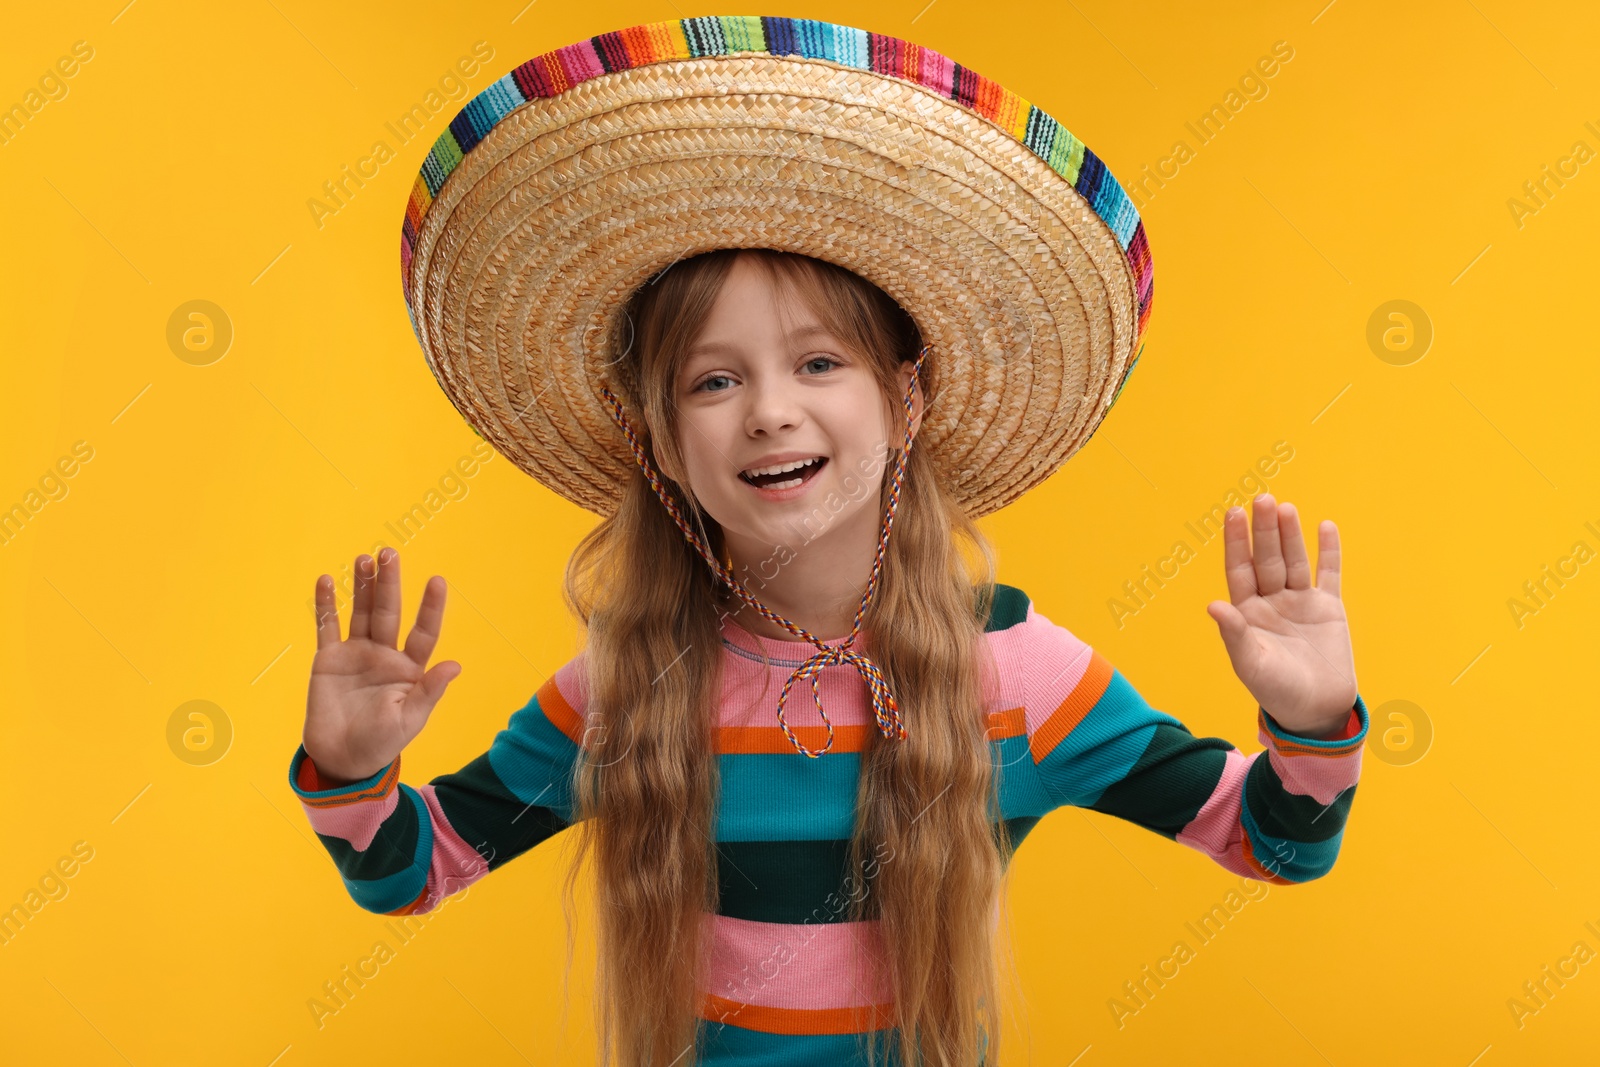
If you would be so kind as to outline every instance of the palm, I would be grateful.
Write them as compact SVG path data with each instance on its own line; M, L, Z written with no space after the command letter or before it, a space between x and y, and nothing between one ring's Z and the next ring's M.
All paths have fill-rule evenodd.
M401 750L418 733L426 716L419 716L415 702L406 702L424 672L403 652L367 639L350 639L318 651L313 661L308 706L327 709L327 713L307 720L306 750L323 754L319 765L330 761L341 766L385 765L388 761L377 758L384 752Z
M448 660L425 671L442 623L444 580L430 579L404 649L397 649L400 614L399 556L389 551L370 576L365 573L371 563L368 557L357 558L357 585L351 611L350 637L342 641L331 579L324 576L317 583L318 649L313 661L303 742L321 776L331 781L355 781L369 776L389 764L422 729L447 684L459 674L460 664Z
M1349 628L1339 592L1340 558L1337 528L1329 521L1321 527L1315 587L1296 509L1264 495L1254 501L1254 545L1252 549L1243 512L1230 513L1225 520L1225 563L1230 601L1212 601L1207 610L1217 622L1235 672L1256 700L1287 731L1313 737L1338 729L1354 702L1357 692Z

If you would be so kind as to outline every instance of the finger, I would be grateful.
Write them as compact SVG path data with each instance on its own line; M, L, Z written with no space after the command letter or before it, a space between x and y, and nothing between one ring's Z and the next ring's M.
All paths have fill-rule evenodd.
M378 576L375 584L371 630L372 639L388 648L395 648L398 644L400 621L401 599L400 567L397 550L386 546L378 552Z
M1325 520L1319 524L1319 546L1317 576L1317 587L1336 596L1340 596L1340 578L1341 566L1339 533L1333 520Z
M325 574L320 576L316 583L314 599L316 618L317 645L318 649L339 643L341 638L340 624L332 577Z
M1311 570L1298 511L1293 504L1284 503L1279 510L1280 536L1285 568L1285 585L1291 589L1310 589Z
M1224 521L1225 547L1225 572L1230 600L1235 606L1256 595L1256 578L1254 566L1251 559L1246 520L1242 508L1234 507L1226 513Z
M1285 573L1284 559L1281 549L1278 516L1278 506L1270 494L1263 494L1255 498L1253 520L1253 551L1258 591L1264 596L1284 589Z
M407 637L404 650L406 655L420 667L425 667L433 652L440 634L447 584L441 576L433 576L425 587L414 625Z
M355 580L352 598L351 621L349 633L350 640L369 638L372 606L372 590L377 570L375 562L370 556L363 554L357 557L355 563Z

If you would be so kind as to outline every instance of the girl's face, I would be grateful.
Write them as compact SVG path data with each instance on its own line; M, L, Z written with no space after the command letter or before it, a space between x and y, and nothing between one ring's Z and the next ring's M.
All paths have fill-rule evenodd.
M778 296L767 273L747 256L736 259L673 387L679 422L679 446L688 470L665 473L689 485L704 508L722 527L735 557L747 563L781 545L798 550L803 544L848 530L876 539L881 518L877 502L891 452L904 438L888 441L892 410L865 356L850 350L826 329L801 299L787 301L788 322L780 322ZM914 363L900 364L898 406L911 380ZM749 474L808 460L804 468L754 477ZM920 423L923 399L919 388L913 407L913 434Z

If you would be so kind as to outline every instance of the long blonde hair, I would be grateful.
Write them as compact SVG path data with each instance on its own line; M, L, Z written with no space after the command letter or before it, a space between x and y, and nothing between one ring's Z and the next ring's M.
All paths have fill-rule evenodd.
M587 743L574 771L577 849L566 883L570 969L572 892L584 859L594 862L597 937L596 1024L603 1066L649 1067L692 1063L701 985L703 915L717 912L715 828L719 783L715 736L722 656L719 619L738 606L692 547L636 468L615 511L583 538L567 565L566 603L587 629ZM983 634L995 581L995 554L972 519L946 492L925 450L912 447L880 579L856 644L882 669L902 711L908 738L888 742L874 729L863 754L849 869L866 892L852 894L848 920L880 919L896 1013L888 1038L901 1064L956 1067L997 1062L999 1035L997 950L1001 890L1012 847L1001 821L985 713L990 668ZM661 456L683 471L671 386L737 255L753 256L777 284L781 299L798 292L831 331L872 365L894 421L878 504L880 517L906 423L897 369L922 347L916 323L883 291L852 272L810 257L770 250L721 249L680 261L639 289L625 312L633 331L616 342L612 382L659 473ZM712 550L724 553L722 531L685 485L668 483Z

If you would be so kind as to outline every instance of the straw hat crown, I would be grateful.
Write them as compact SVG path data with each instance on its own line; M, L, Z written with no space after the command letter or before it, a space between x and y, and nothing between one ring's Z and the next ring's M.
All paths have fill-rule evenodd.
M678 260L719 247L775 248L845 266L883 289L912 315L931 351L923 372L932 403L916 439L973 515L994 512L1049 476L1088 440L1122 392L1150 312L1153 268L1144 228L1132 203L1098 157L1038 106L933 50L900 39L823 21L724 15L659 22L601 34L530 59L476 95L432 146L408 200L402 230L402 281L408 312L429 366L452 403L483 438L552 490L599 515L612 512L636 463L600 392L629 328L620 311L637 286Z

